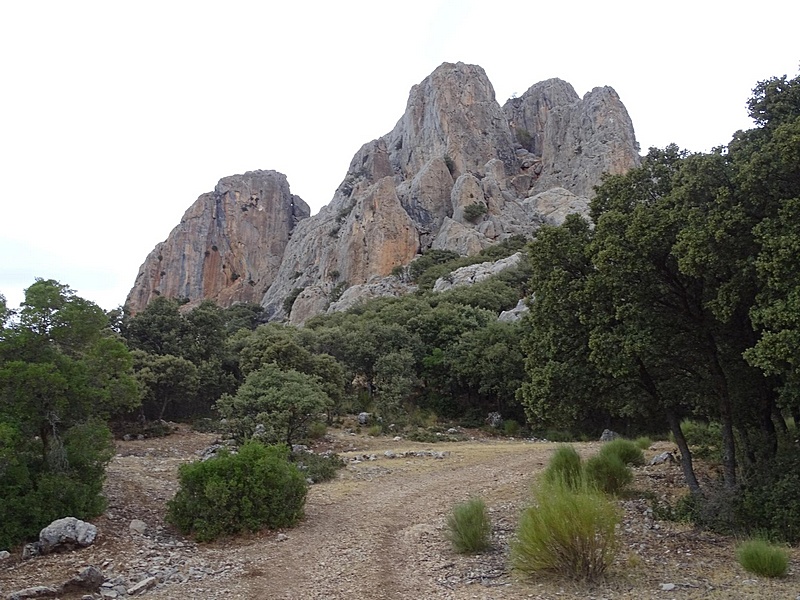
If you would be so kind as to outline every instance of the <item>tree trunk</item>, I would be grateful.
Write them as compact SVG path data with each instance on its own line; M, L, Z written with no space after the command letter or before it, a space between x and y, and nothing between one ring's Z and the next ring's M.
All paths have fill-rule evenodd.
M702 496L702 491L693 468L693 462L690 449L680 426L680 422L675 413L671 408L666 408L665 410L668 423L680 452L681 458L681 466L686 482L691 494L696 497Z
M724 486L729 490L736 488L736 448L733 423L732 405L726 376L720 363L715 339L711 333L707 331L706 335L709 367L712 381L717 393L722 437L722 457Z
M702 491L693 468L693 462L691 453L681 428L679 420L673 409L667 405L645 365L641 359L637 358L640 380L645 390L652 396L656 403L664 408L670 430L672 432L681 454L681 466L686 482L691 494L696 497L702 496Z

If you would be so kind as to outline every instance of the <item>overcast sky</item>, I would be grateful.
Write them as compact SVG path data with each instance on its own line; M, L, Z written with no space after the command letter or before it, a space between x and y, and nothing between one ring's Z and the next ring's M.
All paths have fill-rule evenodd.
M774 0L750 3L723 1L556 1L486 2L438 0L306 2L238 1L17 1L0 3L0 171L2 186L0 289L14 308L37 277L57 279L108 310L122 304L147 253L167 236L193 201L223 177L256 169L274 169L287 175L292 190L317 210L330 201L354 153L364 143L389 132L403 113L409 90L444 61L481 64L493 83L499 103L544 79L557 76L571 83L581 96L596 86L609 85L616 89L631 116L641 149L674 143L695 152L727 143L735 130L752 127L744 106L756 82L778 75L796 76L800 62L800 3Z

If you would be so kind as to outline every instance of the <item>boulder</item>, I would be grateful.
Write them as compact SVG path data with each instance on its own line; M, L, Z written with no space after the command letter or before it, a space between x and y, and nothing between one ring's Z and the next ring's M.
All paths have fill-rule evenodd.
M613 431L605 428L600 437L600 441L605 442L611 441L622 437L617 433Z
M97 528L93 525L73 517L67 517L55 521L40 531L39 548L41 554L47 554L52 552L89 546L93 544L97 535Z
M489 278L505 270L519 265L522 259L522 253L518 252L510 256L494 262L489 261L460 268L456 270L444 277L437 279L433 287L433 291L439 292L465 285L471 285Z
M498 320L502 322L515 322L520 320L530 310L525 299L520 299L514 308L500 313Z

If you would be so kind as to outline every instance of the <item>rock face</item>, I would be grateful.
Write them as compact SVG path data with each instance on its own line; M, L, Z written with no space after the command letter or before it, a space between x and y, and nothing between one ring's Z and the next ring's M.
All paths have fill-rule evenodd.
M213 192L201 195L184 215L180 223L170 234L167 240L157 245L144 262L126 304L133 313L139 312L158 295L187 299L191 302L209 298L224 306L239 302L259 302L271 284L281 262L286 245L297 223L310 215L310 209L302 199L291 194L285 176L274 171L254 171L221 179Z
M592 191L604 171L621 173L639 163L632 123L612 88L596 88L581 99L568 83L555 79L536 84L520 97L500 106L485 72L479 66L445 63L410 91L406 110L391 132L368 143L357 152L330 203L309 219L307 206L289 192L285 179L275 172L259 172L223 179L215 192L200 197L168 239L150 254L128 299L134 313L158 294L195 299L211 297L224 306L239 301L260 301L268 317L298 323L327 310L352 306L360 297L401 294L409 289L390 274L431 247L469 255L514 235L532 236L543 223L559 224L570 211L585 214ZM284 300L296 297L287 316Z

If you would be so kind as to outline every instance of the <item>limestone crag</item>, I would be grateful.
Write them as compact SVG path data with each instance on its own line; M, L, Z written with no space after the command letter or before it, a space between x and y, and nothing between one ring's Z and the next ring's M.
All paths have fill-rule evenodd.
M286 190L272 201L272 220L249 222L240 202L246 203L250 190L218 200L219 192L201 197L170 237L149 256L129 299L138 310L157 293L194 298L211 297L225 305L238 301L261 301L269 318L301 323L314 314L351 305L360 297L401 294L408 288L391 273L432 247L469 255L514 235L532 236L543 223L559 224L569 212L586 213L589 198L603 171L623 172L639 163L632 123L612 88L596 88L581 99L568 83L555 79L534 85L524 94L500 107L485 72L479 66L445 63L411 90L405 112L390 133L361 146L330 203L309 219L304 205ZM206 270L210 245L225 249L209 275ZM259 234L250 231L250 227L264 227ZM263 205L264 192L255 193ZM236 227L219 228L230 221ZM289 314L287 299L294 298ZM199 221L188 227L189 218Z
M601 173L621 174L639 163L638 147L629 115L616 92L611 87L596 87L581 99L569 84L559 79L551 79L533 86L520 97L508 101L503 108L518 142L530 153L524 156L538 173L533 185L534 192L541 192L553 187L563 187L579 196L590 197Z
M144 262L126 304L134 314L142 310L151 300L160 295L197 302L209 297L225 307L237 302L260 302L273 280L282 259L286 245L297 223L310 215L310 208L299 196L291 195L285 176L277 172L260 170L221 179L213 192L201 195L184 215L180 223L170 234L167 240L157 245Z
M519 265L522 260L522 253L518 252L508 257L495 261L490 261L458 268L447 276L437 279L433 287L433 291L438 292L446 291L455 287L474 284L487 279L505 270Z

